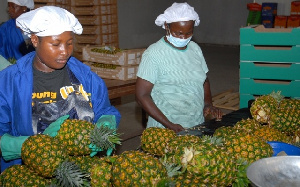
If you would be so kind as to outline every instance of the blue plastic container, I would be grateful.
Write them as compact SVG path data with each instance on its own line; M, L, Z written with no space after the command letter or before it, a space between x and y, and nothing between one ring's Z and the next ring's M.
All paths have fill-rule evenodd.
M279 152L283 151L289 156L300 156L300 148L298 147L287 143L275 141L268 141L270 142L266 142L272 147L274 152L273 155L274 156L276 156Z

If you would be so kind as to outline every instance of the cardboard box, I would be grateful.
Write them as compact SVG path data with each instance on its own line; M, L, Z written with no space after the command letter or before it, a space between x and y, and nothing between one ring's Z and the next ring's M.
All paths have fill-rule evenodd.
M116 14L113 14L109 15L94 15L80 16L76 16L79 21L83 26L86 25L96 25L113 24L118 23L118 16Z
M138 70L138 65L128 66L123 66L111 64L106 64L94 62L83 62L86 64L90 66L92 71L93 71L102 78L110 79L125 80L129 80L136 79L136 75Z
M117 0L71 0L71 6L86 6L101 5L116 4L117 4Z
M118 33L113 33L109 34L103 34L99 35L95 34L87 35L75 35L75 40L77 43L94 44L99 44L97 45L112 43L118 43Z
M281 16L277 15L276 17L275 15L274 28L286 28L287 26L287 16Z
M274 22L275 16L271 15L269 16L262 16L262 25L266 28L273 28L274 26Z
M300 15L300 1L292 1L291 4L291 15Z
M262 3L262 16L273 16L277 15L277 3L265 2L266 3Z
M292 16L288 16L287 21L287 28L295 28L300 26L300 15L290 15Z
M96 15L102 15L113 14L117 14L117 5L115 4L111 4L113 5L109 5L93 6L80 6L76 7L74 6L71 7L71 12L75 15L91 15L89 16Z
M111 24L107 25L84 25L83 28L83 33L81 34L94 34L98 35L105 34L118 33L118 24Z
M92 50L97 48L101 48L104 46L96 46L98 47L86 45L83 49L83 57L84 61L98 62L99 63L110 64L126 66L137 65L141 62L142 55L145 49L133 49L123 50L120 52L115 53L117 54L108 54L104 53L94 52Z

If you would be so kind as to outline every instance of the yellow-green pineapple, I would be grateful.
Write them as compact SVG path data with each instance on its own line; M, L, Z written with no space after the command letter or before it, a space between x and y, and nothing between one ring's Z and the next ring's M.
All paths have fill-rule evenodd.
M92 152L89 146L92 143L103 150L107 150L108 148L115 149L115 144L121 144L120 138L118 133L116 133L116 129L110 129L109 127L103 126L98 127L91 123L83 120L73 119L66 119L61 126L60 130L55 138L57 139L66 147L68 155L77 155L75 156L84 155L88 155Z
M94 187L100 187L98 186L105 187L110 187L112 186L111 182L112 178L112 163L107 161L106 159L101 159L101 162L98 162L93 165L91 169L91 176L90 174L91 182L91 186Z
M254 119L263 124L264 123L268 123L270 116L274 110L278 107L279 103L283 98L284 97L280 94L281 92L277 91L279 92L273 92L268 95L262 95L256 98L254 102L252 104L250 108L250 112L253 118Z
M17 187L24 186L29 187L27 186L34 187L46 186L51 183L51 179L47 179L39 175L28 168L28 166L24 165L14 165L7 168L1 173L0 178L0 186L3 187Z
M28 137L24 142L22 146L21 152L21 156L23 161L28 168L35 172L39 175L47 178L51 178L54 174L54 172L59 165L66 159L67 155L64 148L58 140L54 138L47 135L42 134L38 134Z
M117 156L113 162L112 169L112 183L114 187L124 186L125 187L137 186L150 187L154 186L161 180L167 176L167 172L166 169L160 160L152 155L151 154L139 151L126 151L121 154Z
M261 126L261 128L257 129L253 132L253 135L258 137L264 140L265 141L278 141L288 143L292 143L292 141L293 141L291 136L289 136L281 131L272 127L268 126L269 125L263 125L265 126Z
M146 128L143 132L141 138L141 146L143 150L150 153L154 155L160 156L164 155L165 147L169 141L175 137L176 135L174 131L169 129L156 127L152 127L150 128Z

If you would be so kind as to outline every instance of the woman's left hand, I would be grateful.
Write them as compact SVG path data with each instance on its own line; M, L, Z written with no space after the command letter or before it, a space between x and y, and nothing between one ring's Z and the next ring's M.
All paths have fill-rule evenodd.
M212 115L210 116L214 119L215 117L216 121L221 121L223 114L223 112L218 108L217 108L210 104L206 105L204 107L203 113L205 118L206 117L209 115Z

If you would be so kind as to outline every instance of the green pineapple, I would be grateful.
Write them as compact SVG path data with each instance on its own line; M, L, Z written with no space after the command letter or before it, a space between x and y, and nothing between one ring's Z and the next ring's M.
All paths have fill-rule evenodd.
M269 123L270 126L283 132L289 135L293 136L295 131L296 132L299 128L300 130L300 110L296 107L292 107L294 108L279 108L273 111L273 112L270 118Z
M115 149L114 144L121 144L119 136L115 129L110 129L109 127L103 126L98 127L91 123L83 120L71 119L66 119L61 126L60 131L59 129L58 134L55 138L57 139L66 147L68 155L77 155L75 156L84 155L88 155L92 152L89 146L92 143L103 150L110 148Z
M136 186L141 186L145 187L147 186L151 187L156 185L160 180L164 179L167 175L166 169L159 159L150 154L145 153L140 151L126 151L121 154L117 156L112 166L112 182L113 186L117 187L122 186L129 186L127 187Z
M47 178L51 178L53 176L54 172L59 165L65 160L67 156L64 148L57 139L51 137L47 135L42 134L39 134L28 137L30 138L26 139L22 146L21 152L21 156L23 161L28 168L35 172L39 175Z
M0 186L3 187L15 187L24 186L29 187L27 186L33 187L48 186L51 182L51 180L38 175L38 174L29 169L28 166L24 165L14 165L7 168L1 173L0 178Z
M143 150L150 153L154 155L160 156L164 155L165 147L169 141L175 137L176 135L174 131L169 129L164 128L152 127L144 130L141 137L141 146Z
M101 161L93 165L91 169L91 186L94 187L100 187L98 186L106 187L110 187L112 186L111 182L112 178L112 163L107 161L106 159L101 159Z
M300 99L289 98L285 98L281 100L279 104L279 107L277 108L289 108L287 109L295 108L299 110L300 110Z
M253 118L254 119L263 124L268 122L273 111L278 107L279 103L283 98L283 97L280 93L282 92L272 92L272 93L268 95L264 95L257 97L250 107L250 112Z

